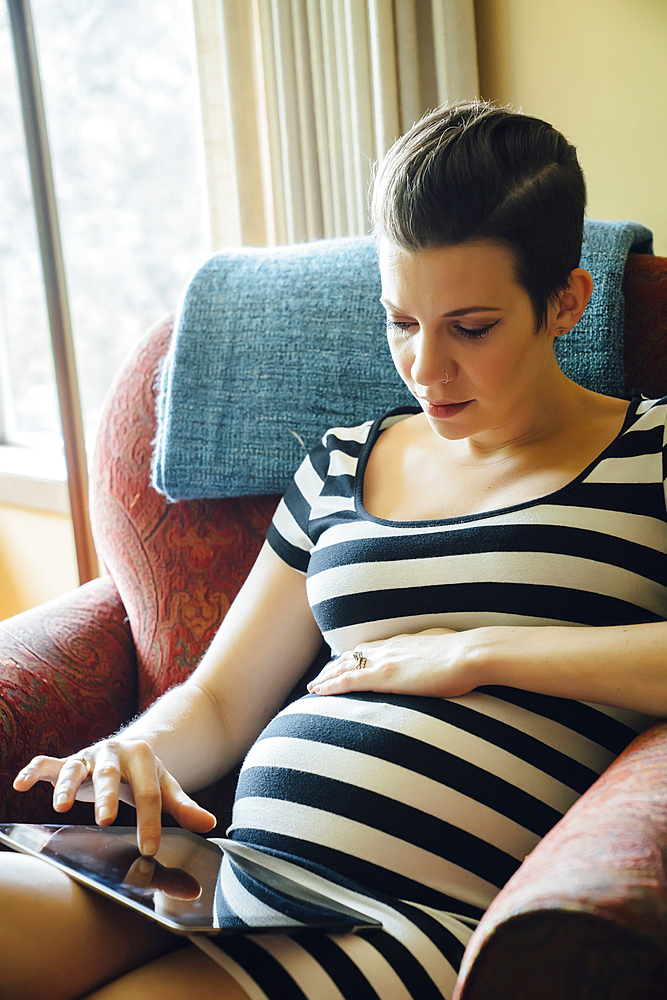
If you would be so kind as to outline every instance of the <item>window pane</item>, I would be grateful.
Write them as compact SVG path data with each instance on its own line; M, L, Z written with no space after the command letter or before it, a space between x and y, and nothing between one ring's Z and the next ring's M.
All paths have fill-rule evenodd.
M191 0L32 0L58 202L85 425L90 445L103 397L125 355L149 325L175 307L184 283L206 252L205 222Z
M34 440L34 436L50 435L57 440L59 425L55 384L41 265L9 23L7 5L0 4L0 180L0 401L2 405L3 441Z

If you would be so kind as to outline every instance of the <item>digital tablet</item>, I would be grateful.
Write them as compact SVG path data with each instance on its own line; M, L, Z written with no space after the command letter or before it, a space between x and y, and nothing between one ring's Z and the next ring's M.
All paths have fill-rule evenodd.
M0 824L0 843L15 850L44 859L88 887L146 915L177 934L292 933L309 928L349 931L382 926L379 922L263 866L259 852L233 841L211 841L180 828L166 828L162 831L160 847L155 857L142 856L137 846L136 827L57 825Z

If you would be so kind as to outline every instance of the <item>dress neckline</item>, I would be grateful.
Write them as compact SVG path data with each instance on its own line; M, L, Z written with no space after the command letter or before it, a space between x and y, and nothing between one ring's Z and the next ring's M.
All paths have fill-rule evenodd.
M355 480L354 503L357 514L363 519L384 526L400 528L406 528L453 525L493 518L552 502L576 487L587 478L598 465L608 457L620 439L636 421L639 404L644 398L639 390L633 389L629 405L621 428L607 447L580 473L569 482L551 493L512 505L487 511L447 518L397 521L378 517L370 513L365 507L363 501L363 491L366 468L371 452L381 433L399 417L404 419L422 412L421 407L400 407L388 412L371 424L368 435L360 453Z

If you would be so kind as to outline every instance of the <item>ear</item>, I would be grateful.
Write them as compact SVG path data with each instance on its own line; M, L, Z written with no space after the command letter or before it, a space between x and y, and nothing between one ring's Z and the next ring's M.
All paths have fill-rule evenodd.
M557 311L551 325L551 332L553 336L558 337L570 331L582 316L592 294L593 288L593 279L589 272L582 268L577 268L571 272L568 286L560 295L557 306Z

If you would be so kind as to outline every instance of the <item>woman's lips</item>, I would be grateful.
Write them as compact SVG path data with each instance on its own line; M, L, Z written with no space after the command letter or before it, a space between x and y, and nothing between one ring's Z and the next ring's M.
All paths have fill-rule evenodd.
M468 406L473 401L469 400L460 402L430 402L421 396L420 402L427 416L441 419L455 416Z

